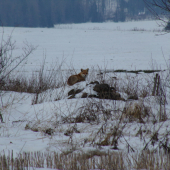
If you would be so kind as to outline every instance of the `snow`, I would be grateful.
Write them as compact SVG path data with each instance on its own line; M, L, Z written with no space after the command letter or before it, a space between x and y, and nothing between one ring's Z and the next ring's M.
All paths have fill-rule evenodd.
M27 62L24 66L24 70L29 71L34 69L41 64L43 57L46 56L46 63L49 67L52 62L64 60L67 62L63 68L66 69L71 66L78 70L82 68L95 67L111 69L121 69L123 68L128 70L137 69L150 69L152 62L156 61L162 69L166 68L164 57L168 61L170 52L169 45L170 35L160 32L163 28L158 21L139 21L135 22L115 23L112 22L100 23L67 24L65 25L57 25L53 28L4 28L4 37L9 36L13 30L12 36L14 41L16 39L18 50L13 54L20 55L24 40L38 47L36 51L29 57ZM135 28L140 31L131 31Z
M4 38L8 36L12 33L13 40L16 40L18 49L14 50L14 56L20 55L24 40L38 46L37 50L31 55L18 71L28 75L33 71L37 71L42 62L43 57L46 56L45 66L49 69L52 63L56 61L60 63L64 61L62 67L62 71L68 71L73 67L77 73L82 68L106 70L122 69L133 70L139 70L152 69L152 66L160 69L167 69L167 62L169 61L170 53L169 43L170 39L170 34L165 34L159 26L157 21L138 21L134 22L116 23L111 22L101 23L92 23L57 25L53 28L12 28L8 27L0 28L0 34L4 29ZM57 89L51 89L41 94L38 104L32 105L34 94L11 92L1 92L3 104L2 113L4 123L0 123L0 153L14 150L14 155L21 152L42 151L54 151L61 153L72 149L72 146L68 144L70 137L63 134L74 125L67 123L63 123L63 117L71 116L76 117L80 107L88 103L90 99L79 99L84 92L96 94L93 90L94 85L86 85L91 81L88 77L87 82L83 82L76 84L72 87L65 86ZM77 151L86 151L94 149L90 144L85 145L85 139L91 140L103 122L102 120L99 124L77 123L77 128L81 133L73 133L74 143ZM125 137L129 144L135 149L139 150L144 147L144 143L136 134L140 127L151 131L160 126L161 121L155 127L152 123L142 126L138 123L130 124L125 130L126 134ZM107 108L113 109L120 108L124 109L125 101L116 101L116 105L113 101L106 101ZM75 99L68 99L67 93L74 87L84 89L81 93L77 94ZM138 77L143 83L150 78L141 72ZM48 128L55 128L55 133L51 136L43 132ZM161 133L163 134L169 127L169 120L162 125ZM153 101L153 97L147 97L143 102L149 106ZM123 151L126 147L126 143L123 139L118 147ZM126 75L124 73L117 77L120 78L119 83L123 80ZM122 97L127 98L127 94L120 92ZM117 121L108 122L110 127ZM60 100L56 100L56 94L62 93L58 96ZM32 131L31 128L38 129L38 132ZM154 113L157 112L157 108L152 108ZM111 78L115 73L108 73ZM100 99L93 100L100 103ZM102 148L107 151L109 147ZM89 77L94 74L91 71ZM133 31L134 28L139 31ZM152 65L155 61L157 64ZM82 147L83 143L86 147ZM167 109L170 109L168 104ZM27 125L30 128L26 129ZM155 75L153 73L151 77Z

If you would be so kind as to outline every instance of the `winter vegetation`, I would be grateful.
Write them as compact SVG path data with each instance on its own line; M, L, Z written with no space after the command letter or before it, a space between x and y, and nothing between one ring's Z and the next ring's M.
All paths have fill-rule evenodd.
M159 170L170 169L170 77L170 60L169 41L170 37L168 33L170 29L169 15L170 9L168 0L51 0L29 0L0 0L0 18L2 26L21 26L17 28L0 27L1 38L0 43L0 163L0 170L13 169L32 169L85 170L96 169L105 170L144 170L148 169ZM151 13L160 21L151 21ZM27 28L29 27L54 27L52 28ZM86 23L84 24L69 24L71 23ZM138 21L143 18L146 21ZM118 21L130 21L123 23Z
M155 21L135 21L137 22L113 23L114 22L57 25L53 28L17 28L1 27L0 68L0 169L24 169L24 167L31 168L82 170L93 169L103 169L107 170L120 169L169 169L170 165L170 160L169 156L170 148L170 90L169 41L170 35L165 32L164 28L159 28ZM85 81L77 83L72 86L67 86L67 80L69 76L79 73L81 68L85 69L89 68L89 74Z
M164 22L165 28L165 29L168 33L170 30L170 4L169 0L144 0L145 3L147 8L155 17L156 18ZM157 8L161 10L163 12L159 13L157 10ZM166 16L166 18L163 18L163 16Z

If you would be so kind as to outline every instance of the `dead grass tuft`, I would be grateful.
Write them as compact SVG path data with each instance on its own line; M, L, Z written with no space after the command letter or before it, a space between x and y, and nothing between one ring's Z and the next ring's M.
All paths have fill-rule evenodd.
M136 102L134 103L135 102L130 102L130 103L126 105L123 111L125 115L125 116L128 120L130 122L138 121L140 123L145 123L145 122L144 118L149 117L149 116L151 112L151 108L147 107L142 103L140 103L140 104Z
M95 169L116 170L120 170L143 169L150 169L154 170L163 169L170 169L170 155L163 152L157 152L145 151L131 155L132 154L127 154L120 152L119 153L115 152L110 152L106 153L98 150L88 152L84 153L73 153L65 155L66 154L59 154L55 152L53 153L32 152L26 153L26 152L18 154L16 158L13 157L13 151L7 155L7 157L5 153L1 153L0 158L0 170L9 169L14 169L37 168L44 168L59 169L80 170Z

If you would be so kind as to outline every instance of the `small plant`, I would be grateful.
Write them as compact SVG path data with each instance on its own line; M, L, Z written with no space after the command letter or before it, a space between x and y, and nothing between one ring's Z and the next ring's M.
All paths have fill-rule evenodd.
M16 42L12 40L12 36L10 36L5 40L2 35L0 50L0 82L4 82L7 77L10 76L11 73L32 53L33 53L34 49L35 51L36 49L37 48L27 42L24 42L24 45L26 45L22 48L23 52L20 56L16 57L12 55L12 53L16 48ZM1 83L0 85L2 86L5 83Z
M138 121L140 123L145 123L144 119L146 118L144 117L149 117L149 116L151 113L151 108L147 107L144 104L140 103L142 104L130 102L124 109L123 112L124 113L126 118L127 118L129 122Z
M0 117L1 123L3 123L3 119L1 111L0 112Z
M165 27L166 32L167 31L170 31L170 20Z

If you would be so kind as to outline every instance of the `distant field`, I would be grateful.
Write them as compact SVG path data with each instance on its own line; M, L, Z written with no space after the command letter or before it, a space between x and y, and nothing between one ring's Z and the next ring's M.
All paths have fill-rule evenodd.
M159 27L160 21L136 21L132 22L116 23L111 22L101 23L66 24L55 25L55 28L12 28L8 27L0 28L0 32L4 31L4 38L12 33L13 40L16 41L16 45L19 49L14 51L14 54L18 55L23 45L23 42L26 41L38 47L36 51L30 56L24 66L24 70L29 71L35 69L35 67L39 66L44 56L46 56L46 66L49 67L52 62L59 60L65 60L67 64L63 65L62 69L67 69L71 64L76 69L91 67L99 67L104 69L107 65L107 69L125 69L129 70L136 69L138 70L143 69L151 69L153 63L156 62L158 69L167 67L166 66L164 58L168 60L170 56L170 47L169 49L170 34L162 33L163 27Z

